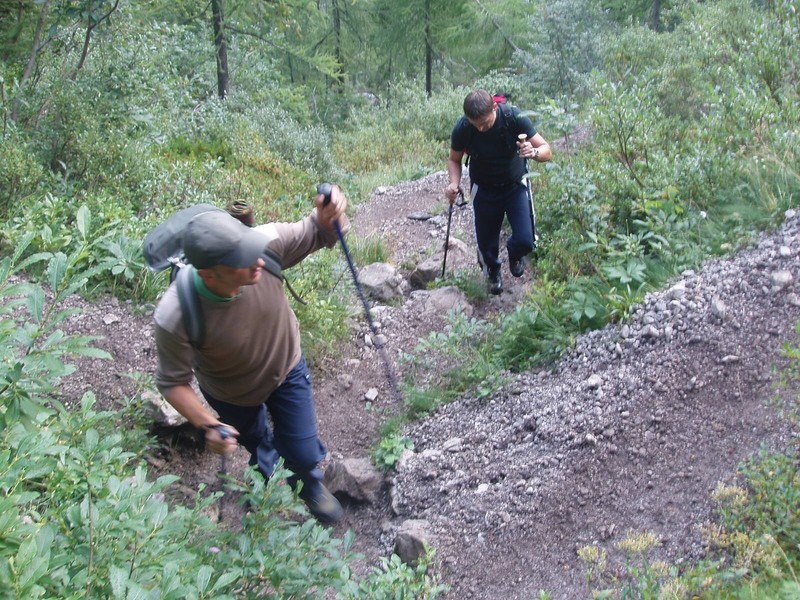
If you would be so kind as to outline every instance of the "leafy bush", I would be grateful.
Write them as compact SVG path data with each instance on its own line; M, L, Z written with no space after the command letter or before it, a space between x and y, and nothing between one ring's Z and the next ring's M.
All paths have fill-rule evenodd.
M469 90L463 87L457 87L438 93L427 98L418 81L401 80L392 82L390 100L377 111L372 111L368 121L372 125L382 125L391 131L416 130L426 139L438 142L449 142L451 130L457 119L463 114L462 103ZM357 113L353 118L359 118Z
M0 426L10 427L17 423L32 423L42 412L48 412L49 396L55 392L59 379L72 371L60 359L71 354L109 357L106 353L89 346L90 337L68 338L56 327L71 315L71 310L59 310L60 303L71 294L83 288L91 276L107 269L108 264L100 262L88 267L87 258L91 244L87 241L89 213L84 210L78 213L78 228L83 242L68 255L62 252L50 253L36 253L20 261L33 237L31 233L26 236L12 254L0 261L0 297L5 298L3 312L4 326L0 328L2 360L0 366L0 394L3 400L0 406ZM14 273L42 261L48 261L43 276L49 286L51 296L49 300L44 287L24 282L13 282L11 278Z
M40 180L46 178L44 170L36 157L28 146L28 141L18 130L12 129L8 135L0 137L0 217L5 218L16 204L36 193Z
M781 549L778 555L791 556L793 561L800 560L800 516L794 508L800 500L800 476L796 453L776 454L762 450L758 456L744 464L740 470L746 486L739 494L731 494L729 488L719 487L715 496L720 514L722 527L731 535L742 532L754 540L769 536L771 542Z
M234 126L239 133L236 138L245 154L252 146L253 142L263 144L288 164L307 174L315 182L338 179L339 173L331 151L331 141L329 131L319 126L301 124L294 120L288 112L273 104L257 106L238 106L234 105L230 107L237 116Z
M347 599L366 598L372 600L404 600L433 599L448 590L447 586L439 584L427 573L435 554L432 549L427 548L426 554L417 566L413 568L402 563L397 555L381 559L381 565L372 569L369 579L356 587L352 585L343 596Z
M602 42L615 34L599 3L570 0L558 0L547 4L538 5L529 18L530 25L526 32L527 40L525 47L517 50L514 57L519 72L523 74L518 80L522 83L518 95L513 96L516 103L521 105L541 102L547 97L567 96L581 99L592 93L587 84L591 71L599 66L605 46ZM529 97L532 93L543 94L539 99Z
M68 254L37 253L23 260L30 233L13 253L0 260L0 416L0 524L0 586L15 598L121 598L144 597L175 598L258 598L266 596L318 598L337 592L348 598L403 597L410 590L434 599L443 589L427 571L427 560L414 570L393 558L365 578L356 579L348 565L351 556L352 534L340 540L310 518L301 523L287 516L308 514L289 486L280 483L290 473L280 470L268 483L252 469L243 482L229 481L229 489L239 492L253 507L239 532L223 529L205 514L220 495L199 489L192 508L168 505L165 497L176 476L164 476L150 482L142 455L147 445L147 433L136 427L119 427L120 420L136 424L136 415L117 411L95 412L93 393L85 394L79 406L67 410L58 402L57 384L74 369L67 361L70 355L109 356L91 346L91 338L65 335L57 326L74 312L59 308L65 298L85 286L90 274L82 270L81 250ZM50 294L40 285L17 280L15 273L39 261L48 261L44 272ZM80 232L86 233L87 210L78 214Z
M486 352L492 354L505 366L514 370L523 370L539 364L545 364L557 358L571 346L574 330L564 325L567 321L565 313L556 298L546 293L547 285L527 297L523 304L500 320L498 335Z

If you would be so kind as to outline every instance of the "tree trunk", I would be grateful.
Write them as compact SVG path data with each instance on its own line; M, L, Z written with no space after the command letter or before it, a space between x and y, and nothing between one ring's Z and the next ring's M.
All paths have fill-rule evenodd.
M649 28L653 31L659 31L661 26L660 20L661 2L660 0L654 0L651 8Z
M425 0L425 26L424 30L425 40L425 89L427 97L430 98L432 93L432 53L433 55L431 36L431 0Z
M334 52L337 63L341 73L336 77L335 82L338 88L342 88L344 81L344 61L342 47L341 16L341 12L338 0L333 0L332 4L333 18L334 39L335 47Z
M18 87L23 88L32 75L40 51L41 37L46 20L50 5L50 0L46 0L41 7L34 34L31 52ZM19 116L20 102L19 96L14 100L10 116L11 122L16 122Z
M115 0L114 3L106 13L96 20L92 16L88 17L86 30L84 38L84 43L79 61L71 78L74 82L77 76L77 72L82 69L88 56L93 30L111 15L119 6L120 0Z
M220 99L226 99L229 93L230 81L228 66L227 49L227 45L224 33L224 0L212 0L211 4L212 8L212 17L217 70L218 94Z

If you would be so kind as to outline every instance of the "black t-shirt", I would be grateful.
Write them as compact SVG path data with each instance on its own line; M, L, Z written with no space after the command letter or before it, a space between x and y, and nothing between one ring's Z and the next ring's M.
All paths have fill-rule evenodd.
M523 133L529 138L537 133L529 117L520 115L519 109L515 107L499 105L495 122L487 132L480 132L463 115L456 123L451 134L451 148L458 152L467 152L469 156L469 174L473 183L489 187L505 187L520 182L526 170L525 161L518 155L515 141L518 134ZM512 111L514 120L507 115L506 111Z

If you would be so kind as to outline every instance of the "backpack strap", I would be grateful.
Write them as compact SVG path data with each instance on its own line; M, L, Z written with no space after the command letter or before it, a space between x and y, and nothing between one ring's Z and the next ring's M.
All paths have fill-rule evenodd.
M509 148L516 148L517 136L517 120L515 112L512 106L506 103L498 104L504 119L503 127Z
M474 129L469 122L466 116L462 116L459 122L459 127L466 133L467 137L464 149L464 153L466 156L464 167L468 167L470 160L470 147L472 143L474 135Z
M284 281L286 280L282 272L282 261L279 255L270 249L265 247L261 257L265 263L264 269L276 277Z
M278 254L266 247L261 257L265 261L264 269L281 280L289 291L294 299L302 305L307 305L307 302L296 292L287 278L283 275L282 268L282 261Z
M294 299L302 305L307 305L307 302L295 291L287 278L283 275L282 266L282 258L279 254L267 247L266 246L261 256L265 263L264 269L281 280L284 283ZM267 245L271 241L276 238L277 234L268 223L257 228L260 233L267 236L268 240Z
M176 278L177 291L182 314L182 319L190 344L195 348L201 348L205 339L205 329L203 315L198 292L194 283L194 268L188 265L179 269Z
M516 148L517 136L517 118L513 106L507 103L503 97L503 101L498 101L499 96L494 96L495 100L502 117L501 127L508 147L511 151ZM465 120L465 128L468 133L469 138L465 149L466 159L464 164L465 168L469 166L470 158L469 146L474 135L474 127L470 127L469 121Z

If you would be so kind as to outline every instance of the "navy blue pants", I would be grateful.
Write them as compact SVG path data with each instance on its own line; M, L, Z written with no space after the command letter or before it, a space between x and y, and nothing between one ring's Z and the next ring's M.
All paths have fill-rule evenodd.
M507 217L512 231L506 244L509 261L527 256L535 248L530 202L526 186L522 183L510 187L497 189L484 186L473 185L471 192L473 200L474 219L479 261L484 269L495 272L501 265L499 254L500 234L504 218Z
M260 405L253 407L236 406L213 398L206 391L201 390L209 405L216 410L221 421L234 427L241 433L237 441L250 452L250 465L256 465L265 478L269 478L273 473L279 457L284 457L284 466L295 473L288 481L293 486L300 478L304 483L304 488L309 489L322 479L322 473L316 466L326 456L327 450L319 438L309 371L305 359L301 358L297 366L292 369L282 384ZM267 410L271 419L273 427L267 422Z

